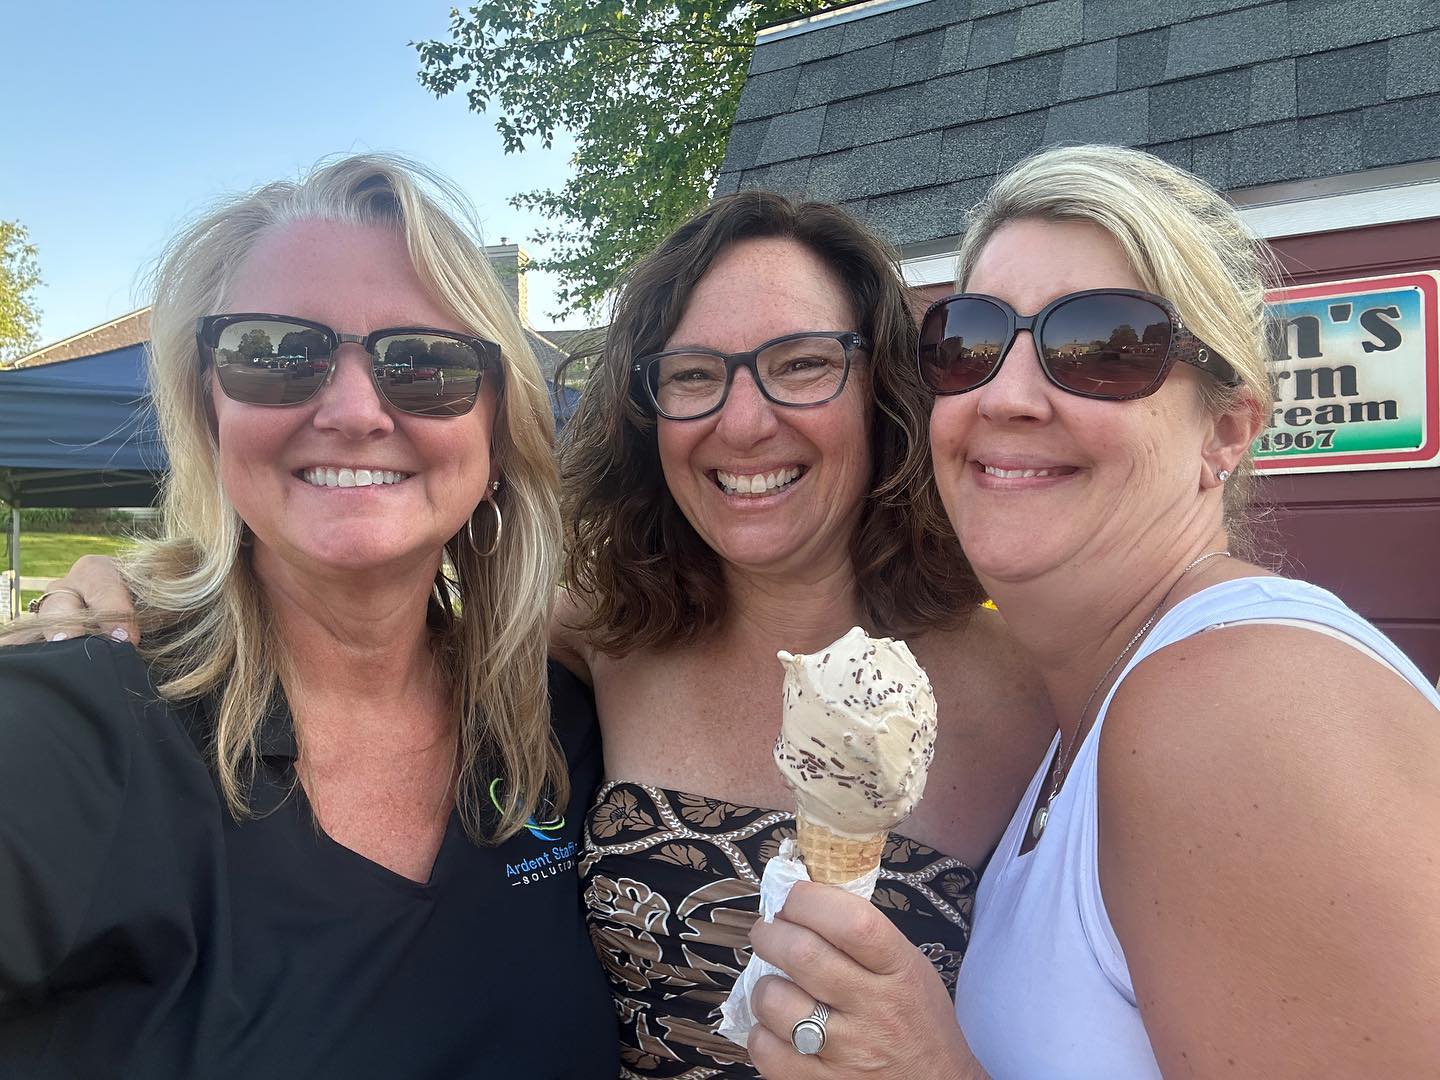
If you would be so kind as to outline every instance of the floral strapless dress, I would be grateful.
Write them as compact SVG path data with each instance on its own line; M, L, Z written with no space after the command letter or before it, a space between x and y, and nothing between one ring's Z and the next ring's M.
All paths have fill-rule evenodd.
M740 806L712 798L622 781L602 784L587 817L581 871L590 934L609 978L620 1025L621 1077L702 1080L714 1077L757 1077L744 1050L716 1034L721 1005L749 957L748 932L758 913L759 879L766 861L795 830L793 813ZM885 849L873 902L928 956L953 994L957 972L968 941L977 873L961 861L893 833Z

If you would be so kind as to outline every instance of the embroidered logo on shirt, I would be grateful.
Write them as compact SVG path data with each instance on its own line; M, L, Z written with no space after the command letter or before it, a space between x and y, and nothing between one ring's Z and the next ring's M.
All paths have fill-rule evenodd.
M506 876L512 886L533 884L564 873L573 872L575 866L574 857L578 846L576 842L559 843L566 821L563 815L557 815L538 822L533 814L527 821L526 828L532 836L553 846L532 856L521 859L514 863L506 863ZM503 815L504 809L499 798L500 777L491 781L489 789L490 798L497 811Z
M565 819L562 815L538 822L533 814L527 821L526 826L533 836L544 841L553 841L558 839L565 826ZM497 792L502 780L496 777L490 784L489 792L492 803L498 812L503 815L505 811L499 800Z

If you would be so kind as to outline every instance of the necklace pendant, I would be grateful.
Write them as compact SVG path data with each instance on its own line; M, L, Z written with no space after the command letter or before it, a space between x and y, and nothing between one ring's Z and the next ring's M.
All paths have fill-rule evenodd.
M1041 837L1047 824L1050 810L1049 805L1047 804L1037 808L1033 817L1031 827L1031 833L1032 839L1037 840Z

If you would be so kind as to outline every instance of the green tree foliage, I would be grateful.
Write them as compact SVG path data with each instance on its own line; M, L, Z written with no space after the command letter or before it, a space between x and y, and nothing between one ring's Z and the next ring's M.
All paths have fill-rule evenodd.
M8 364L34 349L38 343L37 334L40 313L33 295L41 281L36 247L30 243L26 228L17 221L0 221L0 365Z
M387 344L383 360L386 365L408 365L423 364L429 359L429 345L425 339L418 337L393 339Z
M511 199L516 208L536 210L554 224L534 236L550 253L534 267L555 272L560 279L559 300L570 310L597 306L625 269L707 201L724 152L758 28L831 6L821 0L680 0L487 0L463 12L452 9L449 40L417 43L421 83L439 97L464 88L472 111L494 111L507 154L534 140L549 148L559 130L574 136L573 173L561 189L528 192Z
M1108 341L1109 346L1113 348L1120 348L1133 347L1139 343L1139 338L1131 324L1121 324L1112 332Z
M459 342L440 338L430 339L428 350L428 359L430 363L443 368L458 369L475 368L480 360L472 348Z
M272 356L274 351L272 340L267 332L260 328L256 328L243 333L236 350L245 359L254 360Z
M279 356L302 358L322 357L327 354L329 342L325 334L317 330L307 329L305 330L287 332L282 338L276 351Z

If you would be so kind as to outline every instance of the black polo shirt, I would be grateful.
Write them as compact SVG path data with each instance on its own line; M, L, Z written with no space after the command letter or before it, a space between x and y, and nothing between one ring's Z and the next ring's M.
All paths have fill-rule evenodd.
M0 650L0 1077L297 1078L615 1077L619 1071L615 1026L607 987L584 927L575 865L585 808L602 766L590 694L567 671L550 666L555 725L569 763L574 791L562 825L528 828L497 848L473 845L453 814L429 882L417 884L337 844L318 828L293 774L294 739L282 708L265 731L253 802L265 815L236 824L227 812L199 749L210 730L207 707L177 708L159 700L134 649L93 638Z

